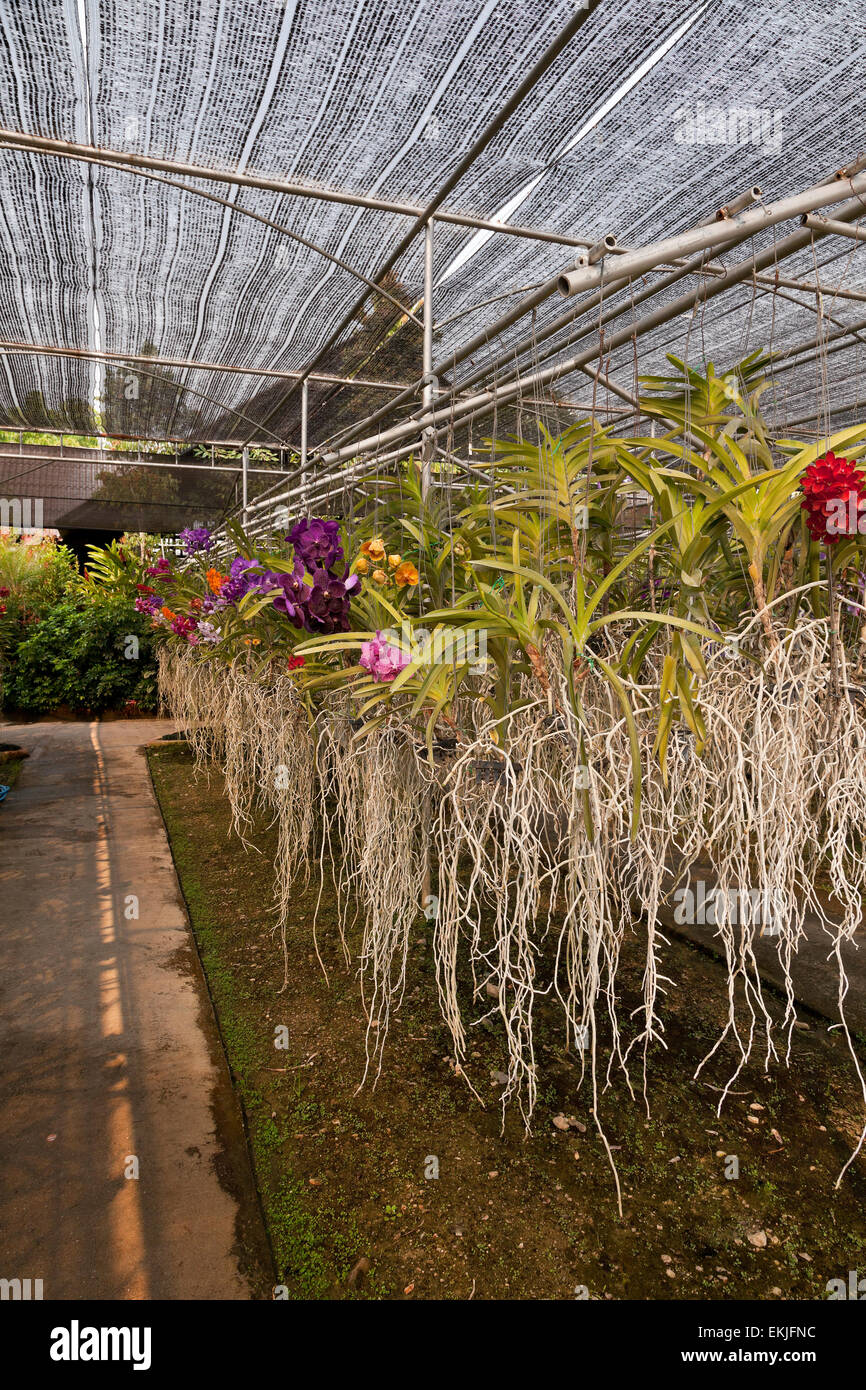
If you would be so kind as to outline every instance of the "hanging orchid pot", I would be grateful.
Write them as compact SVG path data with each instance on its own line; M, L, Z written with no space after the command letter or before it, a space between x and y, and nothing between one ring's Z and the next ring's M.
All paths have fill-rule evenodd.
M521 765L514 760L506 757L486 759L477 759L473 762L472 767L476 786L487 784L497 786L504 778L509 766L517 776L521 770Z
M564 715L554 712L544 716L542 720L542 727L547 735L551 735L571 748L577 744L578 738L574 729L570 727Z
M473 764L474 777L476 785L487 783L497 785L502 778L505 771L504 761L500 759L478 759Z
M211 727L202 725L194 728L183 728L161 736L158 742L190 742L194 739L202 745L212 746L214 742L214 733Z
M434 761L445 764L456 756L458 745L457 736L440 735L433 739L432 746Z
M866 707L866 687L859 685L854 685L848 684L843 689L843 693L852 705L859 707Z

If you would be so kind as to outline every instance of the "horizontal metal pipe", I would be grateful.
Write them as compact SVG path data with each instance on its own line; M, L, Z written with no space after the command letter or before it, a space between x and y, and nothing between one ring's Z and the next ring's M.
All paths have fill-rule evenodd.
M810 282L773 275L757 275L757 285L772 289L779 287L798 291L805 294L814 295L820 294L829 299L848 299L853 301L862 302L866 301L866 291L859 291L840 286L820 285Z
M802 220L804 225L814 230L827 234L840 235L858 241L866 241L866 228L852 227L834 219L825 218L807 213Z
M463 308L445 318L434 322L434 332L439 332L447 326L460 319L502 300L526 294L539 287L541 281L532 284L521 286L494 296Z
M603 0L581 0L569 20L521 80L509 99L500 109L456 164L427 205L390 252L373 277L378 283L395 267L413 244L415 236L423 230L434 215L438 217L444 201L465 175L482 152L497 135L568 44L599 6ZM367 299L366 293L353 304L308 363L308 370L314 370L360 312ZM290 399L296 388L292 387L287 394ZM440 369L436 375L442 375L444 369Z
M342 490L348 480L354 482L357 477L371 472L376 465L391 463L407 457L407 450L399 450L390 455L361 463L349 474L340 473L321 475L317 478L316 483L305 492L301 489L294 489L288 494L289 498L299 498L320 503ZM495 484L495 478L477 466L448 454L440 448L436 450L444 460L455 467L489 485ZM431 485L436 486L438 480L434 474ZM358 490L356 485L352 491Z
M603 259L607 255L617 251L617 238L612 234L608 234L589 248L587 255L587 261L590 265L594 265Z
M339 486L374 468L378 465L406 457L412 451L402 447L383 455L359 460L355 466L332 475L324 472L316 475L314 482L307 487L306 492L314 496L322 481L330 481ZM248 511L254 513L272 505L283 503L301 495L305 491L302 486L288 488L272 496L260 498L250 504ZM298 477L298 470L288 477Z
M330 465L353 453L412 436L420 426L433 427L466 422L467 418L486 414L531 387L547 384L580 368L600 355L600 348L592 347L581 354L529 375L516 384L490 390L427 416L419 422L411 421L391 428L367 442L356 443L347 451L338 450L323 454L323 461ZM810 229L800 229L758 255L728 269L724 277L706 282L695 291L679 298L605 339L603 351L608 352L692 309L696 304L712 298L807 245L814 234ZM862 212L861 192L866 189L866 174L848 181L855 194L839 211L844 217L854 217ZM803 207L790 211L791 204L816 195L817 190L809 190L808 194L785 200L785 213L779 213L780 204L775 204L775 221L799 215ZM828 188L834 200L839 201L838 185ZM724 224L729 227L737 222Z
M802 366L804 362L791 360L804 354L816 355L827 350L835 350L831 345L845 346L839 341L845 338L862 332L866 327L866 318L864 318L830 331L818 342L814 339L786 350L780 361L774 365L774 376L798 366Z
M108 352L54 345L34 344L0 339L0 353L43 356L56 356L108 362L113 361L146 365L235 374L290 380L301 380L301 370L286 370L214 363L205 361ZM310 374L308 379L324 383L399 391L405 389L405 383L346 377L324 373Z
M866 398L859 398L853 401L843 402L836 406L831 407L829 413L831 417L843 414L849 411L862 410L866 405ZM814 405L811 410L801 415L791 418L785 417L782 423L785 428L803 424L807 421L814 421L822 408ZM825 438L823 430L817 432L819 438Z
M270 500L269 504L275 509L280 506L285 506L296 500L311 504L321 505L330 497L341 492L349 481L353 484L353 494L362 490L357 487L357 477L370 473L376 464L385 464L407 456L407 451L400 450L389 456L372 461L368 460L349 472L323 475L319 476L314 484L306 489L297 488ZM467 461L447 454L444 450L438 449L438 453L451 465L489 485L495 485L495 479L488 473ZM265 507L257 507L262 514L260 519L253 518L254 524L246 529L253 535L268 529L270 522ZM436 487L438 480L434 474L431 486ZM251 504L247 512L254 510ZM370 497L375 494L364 493Z
M740 233L748 235L842 200L846 196L839 182L828 185L820 185L771 204L738 213L735 217L702 227L696 227L625 255L617 262L617 275L632 278L670 260L718 245ZM593 265L562 273L558 282L559 292L566 297L597 287L601 283L602 271ZM866 194L866 172L848 179L850 194Z
M362 208L414 218L424 216L425 208L417 205L283 180L268 176L242 173L136 153L103 148L0 128L0 147L23 149L50 156L85 160L93 163L159 171L182 176ZM437 210L436 215L439 220L458 226L575 247L587 247L592 243L586 238L579 238L542 229L503 223L449 210Z
M130 435L115 432L111 434L90 431L82 433L71 427L60 428L48 425L26 426L0 423L0 433L13 433L18 435L33 434L48 434L71 439L90 438L102 438L108 441L119 440L142 443L146 445L158 442L174 444L184 449L197 445L226 449L231 448L241 448L241 440L200 438L190 439L172 436L162 436L156 441L152 436ZM252 442L249 447L270 450L275 453L291 452L290 446L274 444L273 440ZM0 440L0 449L13 446ZM72 446L76 447L96 447L94 446Z
M113 468L160 468L174 470L190 470L206 473L218 472L239 473L241 468L240 460L237 465L180 462L170 455L160 459L142 459L133 453L111 450L100 451L103 457L89 458L75 458L75 448L49 456L18 452L13 445L0 444L0 470L2 465L20 460L42 464L46 467L54 467L60 464L70 464L77 467L88 465L106 469ZM249 467L247 473L279 478L286 470ZM0 484L15 480L0 476ZM28 470L29 474L39 470ZM164 505L173 505L169 502Z
M140 364L147 361L150 367L154 360L141 355L137 360L137 372L146 377L154 379L165 385L173 388L175 393L185 392L219 409L229 413L251 425L253 430L267 428L263 423L254 421L243 412L183 382L170 378L163 377ZM276 447L280 450L291 447L288 441L267 430L272 437L271 448ZM0 358L4 355L0 347ZM74 434L71 429L65 433Z
M485 363L460 383L460 390L465 391L503 364L511 361L515 354L523 350L533 349L562 326L598 304L605 295L609 295L628 283L628 277L620 277L618 267L613 279L609 280L600 293L591 297L578 308L561 315L536 336L525 349L515 346L499 356L493 364ZM516 313L503 316L461 347L447 360L448 372L490 339L498 335L525 313L536 307L536 303L524 300L516 308ZM390 414L400 405L411 399L414 391L407 391L403 396L397 398L360 421L337 432L327 443L336 445L356 438L362 429L368 428ZM641 295L641 300L677 281L702 262L700 257L687 263ZM745 205L756 196L762 196L761 188L754 186L733 200L731 207ZM534 288L546 299L550 281L546 281ZM603 240L613 242L612 249L625 254L612 235ZM715 221L721 215L718 211L700 225ZM739 238L731 241L732 248L745 238ZM438 363L436 370L441 372L447 369ZM420 388L420 382L415 384L415 391Z

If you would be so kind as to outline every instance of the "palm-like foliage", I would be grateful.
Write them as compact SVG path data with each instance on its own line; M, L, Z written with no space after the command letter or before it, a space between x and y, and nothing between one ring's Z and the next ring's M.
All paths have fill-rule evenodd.
M672 728L682 720L702 750L708 733L700 702L710 644L721 642L740 625L744 605L758 614L769 653L780 640L769 607L780 588L814 577L818 554L799 521L798 477L823 446L773 440L760 411L767 357L755 352L727 371L699 373L671 356L672 375L642 378L641 411L663 427L653 436L620 437L588 420L554 437L539 423L537 441L502 441L490 465L491 486L466 485L443 464L426 499L411 458L392 477L365 479L343 539L350 564L357 560L361 541L381 540L385 550L418 567L419 583L401 588L366 573L363 591L352 603L352 631L314 637L287 631L268 595L250 595L224 614L217 654L232 660L242 651L254 670L271 671L282 636L307 662L295 679L311 714L335 689L346 688L367 732L396 717L416 727L430 748L441 720L454 727L463 701L480 701L497 722L533 699L553 709L564 699L582 721L582 688L589 666L610 691L611 708L630 730L635 778L635 817L640 797L634 689L655 709L654 749L664 772ZM381 630L396 631L412 659L394 680L378 682L358 663L359 648ZM235 529L236 548L271 569L290 569L293 561L279 545L250 541ZM101 583L129 583L127 569L110 549L94 562ZM838 432L827 444L854 457L866 450L866 426ZM636 488L649 500L649 523L630 535L624 518ZM485 674L465 658L466 636L484 632L489 660ZM838 548L841 561L855 552L853 540Z

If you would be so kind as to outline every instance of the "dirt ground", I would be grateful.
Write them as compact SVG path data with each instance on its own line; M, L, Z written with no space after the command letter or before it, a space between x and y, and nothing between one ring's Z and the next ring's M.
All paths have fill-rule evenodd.
M866 1274L866 1158L859 1156L836 1191L834 1184L860 1135L864 1107L845 1039L816 1016L804 1013L793 1039L791 1067L764 1074L759 1058L741 1074L719 1117L718 1094L733 1070L731 1051L720 1052L696 1082L693 1072L718 1035L726 1010L726 974L713 956L678 939L665 948L664 973L677 983L667 996L666 1051L656 1049L648 1068L649 1117L639 1094L633 1100L619 1072L601 1098L600 1111L622 1184L624 1214L619 1216L611 1168L591 1117L588 1084L579 1090L579 1063L566 1053L556 1008L539 1010L539 1099L529 1137L515 1108L502 1119L496 1074L505 1067L504 1035L495 1018L472 1030L471 1074L484 1108L453 1069L447 1033L437 1010L429 925L420 914L412 945L406 999L390 1030L381 1077L357 1090L363 1072L365 1023L356 971L343 963L329 883L319 908L317 937L327 981L314 951L311 926L319 882L298 891L289 937L289 984L282 993L283 957L272 931L272 832L258 826L249 851L233 835L219 776L195 780L188 746L180 741L150 750L150 765L235 1082L241 1097L278 1279L291 1299L821 1299L830 1279ZM640 1002L642 951L638 923L622 959L620 1013L623 1018ZM563 1129L553 1123L562 1115L576 1122Z

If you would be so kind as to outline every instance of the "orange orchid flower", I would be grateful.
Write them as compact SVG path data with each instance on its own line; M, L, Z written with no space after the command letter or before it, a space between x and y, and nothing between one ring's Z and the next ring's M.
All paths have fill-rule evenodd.
M361 544L361 552L375 563L379 563L384 559L386 551L384 543L381 538L374 538Z
M400 587L413 586L417 585L419 581L419 574L417 568L410 561L403 561L396 570L394 576L396 582Z

